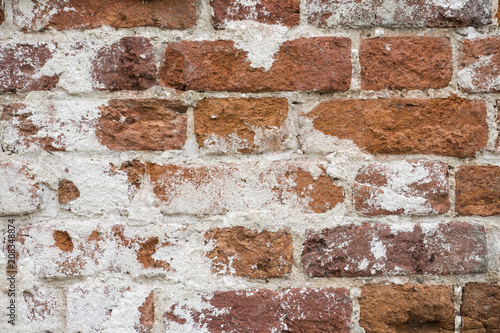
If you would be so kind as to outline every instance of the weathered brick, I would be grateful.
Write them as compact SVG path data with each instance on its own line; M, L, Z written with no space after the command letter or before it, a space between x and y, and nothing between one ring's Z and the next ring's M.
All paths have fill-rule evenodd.
M308 19L309 23L322 27L335 27L344 26L361 27L384 26L390 27L395 26L442 28L449 27L477 26L490 24L492 15L491 1L487 0L447 1L407 0L307 0Z
M160 71L160 81L165 86L183 90L235 91L240 92L293 91L346 91L350 86L352 67L350 57L351 40L347 38L331 37L318 37L314 38L301 38L284 42L274 57L274 61L269 71L262 68L255 68L247 59L248 52L237 48L233 41L227 40L205 41L185 41L169 44L165 52L164 63Z
M41 203L40 196L41 192L34 179L26 170L26 166L11 162L0 162L0 216L19 215L32 213L36 211Z
M237 151L243 153L259 153L269 151L278 151L282 149L288 133L285 123L288 115L288 103L287 99L277 98L243 99L239 98L216 99L209 98L199 102L194 110L195 132L199 146L204 147L213 152L232 152Z
M279 1L271 0L260 0L252 2L248 2L231 0L210 0L210 5L213 10L213 22L216 29L224 28L228 22L233 21L251 20L266 24L277 24L289 27L292 27L299 24L300 18L300 0L283 0Z
M161 99L143 99L137 100L125 99L123 100L110 100L109 105L101 106L100 109L102 112L97 128L96 134L102 144L113 150L135 150L144 151L151 150L155 151L172 150L177 150L182 148L186 142L187 130L187 117L186 113L187 109L181 102L177 101Z
M377 163L366 166L359 170L353 186L353 198L355 209L359 212L366 215L417 215L442 214L448 211L450 204L449 197L448 166L443 163L416 161L399 161L390 163Z
M264 333L279 332L333 332L346 333L350 332L350 318L352 309L349 298L349 290L342 288L324 288L320 289L308 288L300 289L296 288L280 292L263 289L240 291L217 292L200 295L203 310L186 300L172 305L170 309L164 316L167 332L189 332L196 331L202 327L208 332L212 333L221 332L260 332Z
M53 332L62 330L63 325L58 316L58 307L61 306L62 300L56 289L36 286L26 289L19 293L18 304L17 302L18 309L17 326L35 327L42 332Z
M94 81L94 89L115 91L120 90L144 90L156 85L156 80L157 70L154 58L153 46L147 38L143 37L123 37L120 41L104 47L100 49L93 63L92 74Z
M366 39L362 41L360 49L361 77L362 90L379 90L386 89L399 90L406 89L411 90L444 88L449 84L453 73L451 44L449 38L433 37L379 37L381 38Z
M5 11L4 1L2 0L0 0L0 24L2 24L3 23L5 18L5 14L4 9Z
M450 333L454 332L455 321L454 310L453 290L451 286L437 285L416 285L412 284L398 285L387 285L371 284L363 286L360 302L361 309L360 314L360 325L369 333L394 332L435 332Z
M335 181L327 175L322 165L315 162L275 162L265 163L226 164L162 165L148 163L147 168L148 176L151 180L154 192L160 201L159 205L164 213L173 214L179 213L196 214L219 214L236 211L293 209L309 213L323 213L333 208L339 203L343 202L343 188L336 185Z
M58 82L59 78L57 74L43 68L53 56L56 51L56 43L18 43L0 42L0 92L11 91L39 91L52 90Z
M500 215L500 167L488 165L489 166L464 166L460 167L456 174L456 210L459 215L466 216L476 215L485 216Z
M464 90L470 92L500 92L500 86L499 82L500 72L500 38L496 37L472 40L463 40L459 55L459 60L458 85Z
M152 331L154 324L154 313L153 292L143 285L121 285L117 284L92 287L83 284L73 286L68 290L66 323L68 332L103 332L110 331L129 332L148 333Z
M58 198L59 204L66 204L79 198L80 196L80 192L73 182L68 180L62 180L59 182L58 193Z
M284 230L276 232L251 230L243 227L233 227L231 228L218 228L212 229L205 233L205 238L210 242L214 244L214 248L206 254L208 258L212 259L212 271L220 275L233 275L257 279L265 279L282 277L291 272L293 261L293 240L291 234Z
M479 332L490 333L496 333L500 332L500 285L484 283L467 283L464 288L462 300L461 314L462 316L463 324L462 332L467 333L475 333Z
M484 101L463 99L456 97L445 99L398 99L354 100L342 99L329 101L321 103L308 114L313 123L314 128L326 135L349 140L371 153L386 154L431 154L460 157L472 157L486 146L488 138L488 132L486 120L486 105Z
M384 224L371 224L367 223L342 225L332 229L326 229L320 232L309 232L303 247L302 260L305 271L310 275L316 277L358 277L363 276L421 274L443 275L474 274L486 272L488 264L485 227L481 225L458 222L443 224L406 224L391 226Z
M26 31L36 31L53 27L59 30L72 29L82 29L97 28L104 25L108 25L117 28L126 28L148 26L176 29L186 29L196 24L196 0L160 0L138 1L127 0L123 1L115 0L105 2L96 0L52 0L48 2L41 0L14 0L14 21L18 27Z

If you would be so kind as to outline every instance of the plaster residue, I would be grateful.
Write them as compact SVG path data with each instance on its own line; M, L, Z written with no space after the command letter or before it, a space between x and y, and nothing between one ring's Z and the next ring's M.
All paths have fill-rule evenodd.
M248 20L256 20L259 13L257 7L261 1L258 0L237 0L232 2L232 5L227 8L226 11L227 15L230 17L241 15L240 12L240 7L244 7L246 12L245 19ZM264 9L259 12L265 15L269 15L271 14ZM232 21L227 19L226 19L226 24Z
M495 55L489 55L487 56L479 56L478 60L466 66L458 71L458 83L460 87L468 91L477 92L493 92L500 91L500 72L496 64L492 60Z
M61 300L58 300L58 295L56 287L52 289L44 287L35 286L24 289L20 294L18 306L19 306L19 311L25 315L16 318L21 322L20 325L26 325L26 327L32 327L36 326L38 330L45 331L55 331L60 330L62 324L59 319L57 313L58 307Z
M15 162L2 162L0 165L0 216L11 215L21 215L31 213L35 211L41 203L39 197L41 192L34 179L27 171L26 166L20 164Z

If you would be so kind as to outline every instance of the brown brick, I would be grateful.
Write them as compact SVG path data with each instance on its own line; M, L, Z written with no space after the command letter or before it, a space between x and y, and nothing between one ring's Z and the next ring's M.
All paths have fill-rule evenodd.
M102 113L97 126L96 134L102 144L113 150L161 151L166 150L177 150L182 148L186 142L187 124L187 107L178 101L161 99L124 99L120 100L114 99L109 101L109 105L100 106Z
M459 215L466 216L476 215L485 216L500 215L500 167L496 166L463 166L456 172L456 210Z
M117 0L102 1L96 0L52 0L48 2L41 0L22 1L14 0L14 21L19 28L30 31L37 31L52 27L59 30L72 29L85 29L96 28L107 25L117 28L126 28L148 26L176 29L186 29L196 24L196 0L151 0L147 1ZM32 2L28 6L27 2Z
M366 166L359 170L353 186L353 197L355 209L359 212L366 215L417 215L442 214L448 211L450 204L449 197L448 166L443 163L416 161L399 161L391 163L377 163Z
M92 74L94 81L94 89L115 91L120 90L144 90L156 85L156 80L157 70L154 59L153 46L147 38L141 37L123 37L120 41L102 48L98 53L93 63Z
M454 325L455 321L454 312L453 290L451 286L437 285L415 285L411 284L399 285L389 285L372 284L363 286L360 302L361 309L360 314L360 325L369 333L410 332L433 332L450 333L454 332Z
M276 232L251 230L243 227L233 227L231 228L218 228L212 229L205 233L205 237L209 242L213 242L214 248L206 254L208 258L212 259L212 272L222 275L231 275L234 270L234 275L256 279L265 279L282 277L291 272L293 261L293 242L291 234L285 230Z
M320 232L309 232L303 248L302 260L305 271L311 276L318 277L361 277L383 275L404 275L411 274L444 275L475 274L487 272L488 260L486 245L486 233L483 225L458 222L444 224L408 224L392 226L384 224L347 224L331 229L326 229Z
M5 14L4 9L5 11L4 2L3 0L0 0L0 24L2 24L3 23L5 18Z
M267 71L263 68L253 68L247 58L247 52L236 48L233 41L227 40L205 41L186 41L169 44L165 52L164 64L160 72L161 83L165 86L183 90L235 91L240 92L291 91L344 91L350 88L351 74L351 67L350 54L351 42L349 38L327 37L318 37L314 38L302 38L284 42L274 57L274 61L271 68Z
M471 0L458 3L454 0L442 2L423 0L365 0L361 1L353 0L307 0L308 19L309 23L322 27L339 27L343 26L364 27L382 26L391 27L397 26L406 27L425 27L438 28L487 25L491 23L492 11L490 0Z
M399 99L367 100L349 100L343 99L327 101L320 104L307 115L313 120L313 126L324 134L343 139L351 140L356 144L371 153L388 154L431 154L460 157L472 157L486 146L488 135L486 119L486 106L484 101L463 99L456 97L445 99Z
M453 75L452 60L452 50L449 38L433 37L382 37L380 38L366 39L361 43L360 54L362 89L367 90L380 90L384 89L401 90L405 89L412 90L445 88L449 83Z
M463 327L462 332L467 333L476 333L480 332L489 333L500 333L500 285L484 283L467 283L464 288L462 302L462 311Z
M62 180L59 182L58 195L58 200L60 204L65 204L75 200L79 198L80 196L80 192L73 182L65 179L66 180Z
M243 153L259 153L269 151L278 151L282 149L287 135L286 121L288 114L288 100L280 98L267 98L253 99L231 98L224 99L205 99L199 102L194 110L195 118L195 131L199 145L215 152L228 152L237 151Z
M273 0L260 0L248 3L232 0L209 0L214 13L213 18L214 27L217 29L224 28L227 21L235 21L250 20L266 24L277 24L289 27L292 27L299 24L300 18L300 0L283 0L279 1Z
M500 75L500 38L496 37L472 40L463 40L459 55L458 85L464 90L470 92L500 92L500 84L497 82Z
M300 288L279 292L263 289L239 291L216 292L209 294L202 295L202 299L205 306L201 312L195 304L189 304L189 300L186 300L187 305L173 304L170 309L164 316L167 331L175 329L186 332L191 331L193 321L197 327L204 327L209 333L236 332L332 332L346 333L350 332L350 319L352 310L349 298L349 290L342 288Z
M343 202L343 188L336 185L335 181L327 175L322 166L315 162L274 162L270 163L217 164L171 165L148 164L147 171L153 186L153 191L161 202L160 207L164 213L172 214L176 213L193 214L222 214L227 212L257 210L276 210L289 209L302 211L308 213L323 213L333 208L339 203Z
M42 71L47 63L53 56L56 50L56 43L14 43L0 42L0 92L11 91L41 91L52 90L58 82L59 78L57 74L47 75L43 75Z
M41 192L33 177L29 174L25 165L6 161L8 162L0 162L0 216L19 215L27 214L35 212L38 209L41 202L40 198Z

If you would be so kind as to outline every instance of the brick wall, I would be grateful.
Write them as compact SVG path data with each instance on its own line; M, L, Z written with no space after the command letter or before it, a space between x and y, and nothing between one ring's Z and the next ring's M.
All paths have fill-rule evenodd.
M2 232L0 299L0 332L377 332L436 332L499 333L500 320L500 141L498 122L500 91L500 32L496 0L78 0L0 0L0 225ZM15 305L15 327L8 323L12 299Z

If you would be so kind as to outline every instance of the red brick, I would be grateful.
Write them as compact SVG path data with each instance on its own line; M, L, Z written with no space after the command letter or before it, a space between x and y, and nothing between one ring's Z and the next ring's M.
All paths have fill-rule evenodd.
M19 215L27 214L35 212L39 207L41 203L40 197L41 192L34 178L29 174L25 165L12 162L0 162L0 216Z
M467 333L475 333L479 332L490 333L496 333L500 332L500 285L484 283L467 283L464 288L462 302L461 313L463 321L463 327L462 332Z
M472 0L455 4L456 0L442 2L423 0L365 0L361 1L343 0L307 0L308 19L309 23L322 27L339 27L343 26L364 27L382 26L391 27L397 26L406 27L423 27L438 28L487 25L491 23L492 12L490 0Z
M265 279L282 277L291 272L293 261L293 240L291 234L284 230L276 232L251 230L243 227L234 227L230 228L218 228L212 229L205 233L205 238L215 247L205 255L212 260L212 271L220 275L233 275L255 279Z
M387 285L371 284L363 286L360 302L360 325L369 333L410 332L431 332L450 333L454 332L455 321L454 310L453 290L451 286L437 285L416 285L412 284L398 285Z
M500 167L488 165L490 166L463 166L456 172L456 210L459 215L466 216L476 215L485 216L500 215Z
M463 40L459 55L459 61L458 84L464 90L470 92L500 92L500 85L497 80L500 76L500 38L496 37L472 40Z
M118 100L114 99L109 101L109 105L100 106L102 113L97 126L96 134L102 144L113 150L129 150L148 151L179 150L185 145L187 133L187 108L181 102L162 99L142 99L138 100L128 99Z
M12 91L41 91L52 90L58 82L59 78L57 74L44 75L44 67L47 63L53 57L56 50L56 43L14 43L0 42L0 92Z
M351 68L350 54L351 42L349 38L329 37L318 37L314 38L302 38L284 42L274 57L274 61L271 68L267 71L263 68L253 68L247 58L247 52L236 48L234 42L227 40L205 41L185 41L169 44L165 52L164 63L160 71L160 81L165 86L183 90L235 91L240 92L293 91L344 91L350 88L351 74Z
M170 165L147 164L147 172L153 186L153 191L161 202L160 207L164 213L173 214L177 213L198 214L219 214L236 211L293 209L309 213L323 213L333 208L339 203L343 202L343 189L331 178L327 175L322 165L315 162L275 162L271 163L218 164Z
M259 153L269 151L278 151L284 148L284 142L288 133L285 123L288 115L288 100L281 98L268 98L252 99L228 98L226 99L205 99L199 102L194 110L195 124L195 132L199 146L215 152L228 152L237 151L243 153Z
M94 80L94 89L115 91L120 90L144 90L156 85L156 78L157 70L154 58L153 46L147 38L141 37L123 37L120 41L102 48L98 53L93 63L92 75Z
M210 0L210 4L214 12L213 19L215 29L224 28L226 23L230 21L235 21L250 20L266 24L276 24L291 27L299 24L300 18L300 0L283 0L279 1L273 0L260 0L248 3L232 0Z
M349 224L330 229L326 229L320 232L309 232L303 248L302 260L305 271L311 276L318 277L361 277L383 275L405 275L410 274L443 275L477 274L486 272L488 264L485 227L481 225L458 222L443 224L408 224L391 226L384 224Z
M201 312L198 307L191 306L188 299L184 304L180 303L174 304L164 316L167 331L181 331L188 332L194 327L204 327L209 333L224 332L258 332L262 333L281 332L333 332L346 333L350 332L350 319L352 310L349 298L349 290L342 288L324 288L320 289L308 288L300 289L296 288L280 292L263 289L239 291L216 292L209 294L202 295L202 301L205 306Z
M314 128L325 134L342 139L352 140L356 144L371 153L384 154L431 154L460 157L472 157L486 146L488 138L488 132L486 120L486 105L484 101L463 99L456 97L445 99L391 99L357 100L338 99L321 103L307 115L313 122Z
M85 29L96 28L107 25L117 28L126 28L148 26L176 29L186 29L196 24L196 0L151 0L147 1L117 0L106 1L92 0L52 0L48 2L40 0L23 1L14 0L14 20L17 26L26 31L37 31L53 27L59 30L72 29Z
M417 215L442 214L448 211L450 204L449 197L448 166L443 163L416 161L400 161L386 164L377 163L366 166L359 170L353 186L353 197L355 209L359 212L366 215Z
M451 44L449 38L433 37L380 37L382 38L366 39L361 43L360 54L362 89L367 90L380 90L384 89L401 90L439 89L448 86L453 74Z
M78 189L72 181L66 180L64 179L59 182L58 194L58 198L59 204L66 204L79 198L80 197L80 193Z

